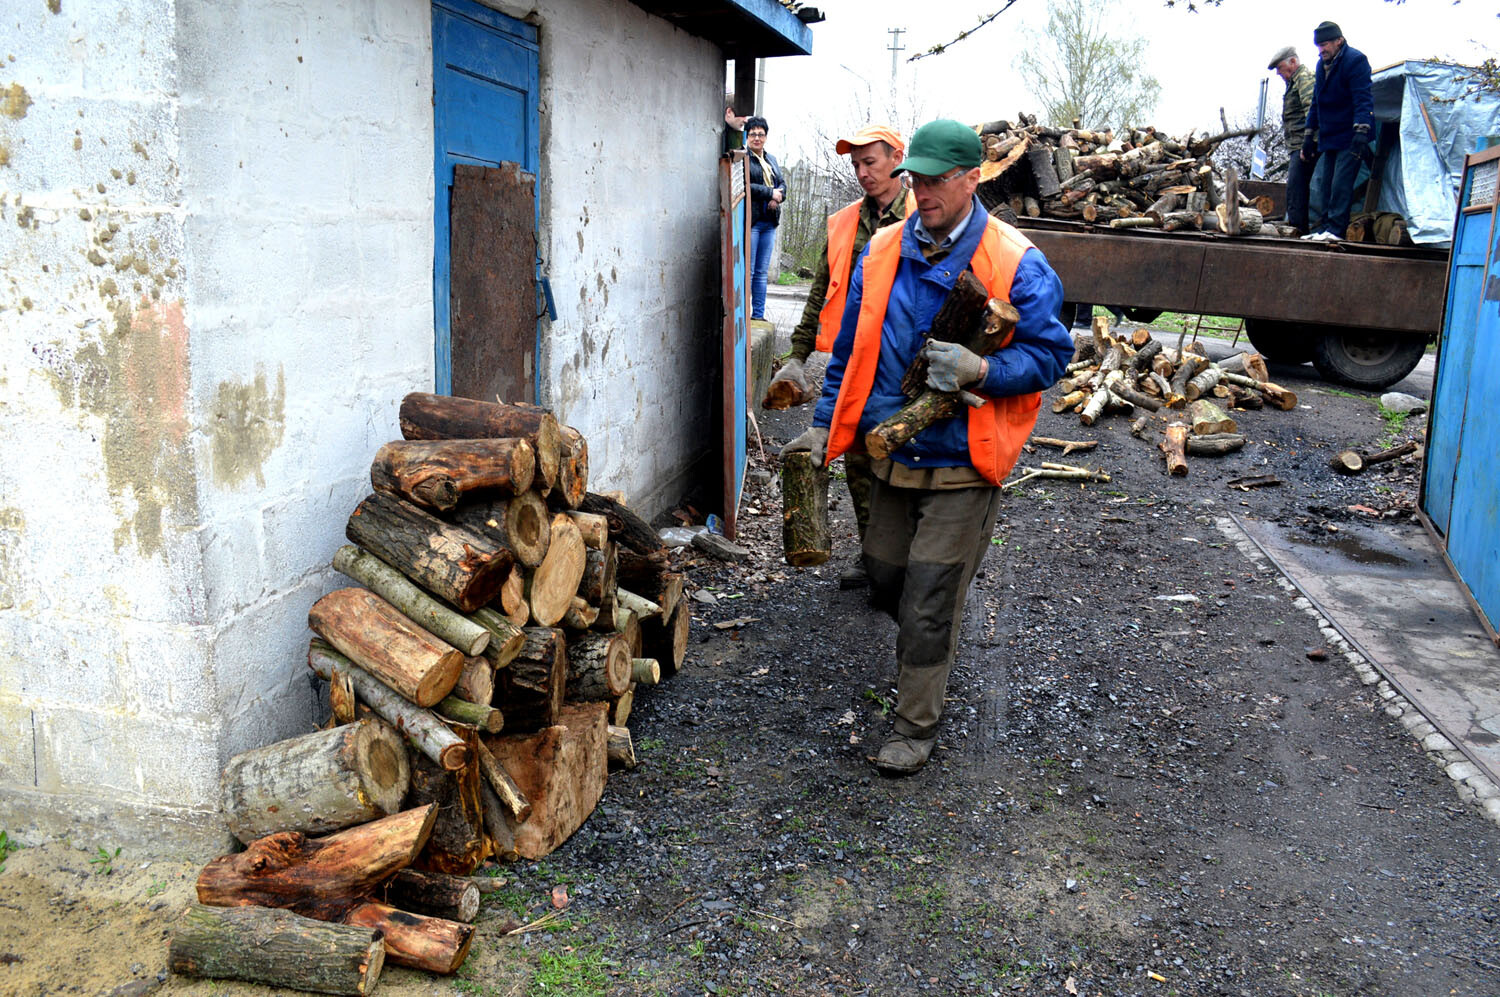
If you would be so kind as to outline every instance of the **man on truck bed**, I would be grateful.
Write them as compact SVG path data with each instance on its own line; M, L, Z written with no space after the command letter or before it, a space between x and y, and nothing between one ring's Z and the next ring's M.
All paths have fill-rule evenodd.
M1057 319L1063 286L1042 255L1019 231L989 216L975 194L980 179L981 145L974 129L952 120L938 120L919 127L898 170L909 173L917 214L875 233L853 270L843 315L811 427L785 449L808 451L819 465L847 451L871 429L906 404L900 381L920 350L929 360L927 385L938 391L972 390L982 404L931 425L887 459L872 460L874 481L862 555L870 577L871 601L896 619L898 680L893 732L871 761L884 774L911 774L924 766L934 747L968 586L993 534L1002 484L1035 424L1041 393L1061 375L1072 350L1070 335ZM953 286L969 269L994 298L1010 301L1020 315L1008 344L982 357L959 344L925 341L933 319Z
M1286 221L1301 235L1309 231L1308 197L1312 166L1299 156L1304 143L1305 124L1312 101L1315 83L1313 70L1301 63L1294 47L1289 46L1277 51L1267 68L1274 70L1286 83L1283 101L1283 129L1289 158L1286 185Z
M896 171L904 156L905 142L899 131L887 125L871 124L836 142L837 155L848 155L865 196L849 204L828 217L825 243L800 322L792 332L790 356L774 380L792 380L805 389L804 363L813 351L831 352L842 316L852 267L876 230L903 221L916 203ZM845 454L845 478L855 515L858 533L862 541L868 520L871 483L870 458L861 451ZM840 588L864 588L869 582L862 558L840 576Z
M1337 23L1324 20L1313 32L1320 58L1316 73L1313 98L1306 122L1306 135L1300 155L1305 165L1322 156L1314 182L1322 193L1323 219L1317 231L1303 237L1307 240L1329 242L1343 240L1349 223L1351 202L1359 166L1372 138L1373 114L1370 65L1365 55L1347 44Z

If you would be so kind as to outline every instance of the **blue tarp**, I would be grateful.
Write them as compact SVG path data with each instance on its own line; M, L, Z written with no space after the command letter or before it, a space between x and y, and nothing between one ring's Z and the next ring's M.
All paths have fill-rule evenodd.
M1375 120L1398 123L1400 144L1389 153L1382 175L1382 187L1376 210L1396 212L1407 218L1409 235L1418 245L1443 246L1451 244L1465 156L1486 145L1485 140L1500 137L1500 94L1488 92L1467 96L1469 68L1431 61L1406 61L1371 74Z

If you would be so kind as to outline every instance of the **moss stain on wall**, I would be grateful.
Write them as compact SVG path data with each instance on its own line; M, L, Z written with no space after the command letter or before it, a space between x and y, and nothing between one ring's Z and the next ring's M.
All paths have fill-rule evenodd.
M6 88L0 91L0 114L13 119L17 119L25 117L30 106L33 102L25 88L18 83L13 82Z
M265 487L263 468L266 461L282 441L285 428L285 385L284 368L278 366L274 390L269 388L265 371L257 371L252 384L226 381L218 385L208 417L207 429L211 445L212 470L215 483L232 488L253 476L257 486Z

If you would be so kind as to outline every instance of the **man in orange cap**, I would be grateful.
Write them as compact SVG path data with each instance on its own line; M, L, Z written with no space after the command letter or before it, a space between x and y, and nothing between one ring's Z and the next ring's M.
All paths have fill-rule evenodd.
M901 133L889 125L871 124L836 142L836 153L848 156L865 195L827 218L827 237L800 322L791 334L791 353L774 380L792 380L803 389L805 402L819 396L808 388L803 364L814 350L830 353L842 319L851 268L876 230L905 220L912 203L897 170L905 153L905 141ZM868 521L871 484L869 456L852 452L845 455L845 477L861 539ZM862 588L869 584L862 558L840 577L841 588Z

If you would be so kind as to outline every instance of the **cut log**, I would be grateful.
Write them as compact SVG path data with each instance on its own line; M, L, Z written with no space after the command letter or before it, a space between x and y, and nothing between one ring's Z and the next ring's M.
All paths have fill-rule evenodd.
M331 683L345 676L352 685L359 701L408 737L424 755L451 771L463 768L469 754L461 738L457 737L432 713L415 705L395 692L321 639L310 640L307 660L310 670Z
M607 777L607 742L606 703L567 704L558 716L558 723L531 735L504 735L484 741L534 806L530 819L514 830L516 851L524 858L532 860L543 858L568 838L597 806Z
M460 875L470 874L486 856L479 788L481 780L477 764L468 764L461 770L450 772L433 763L427 757L415 752L411 755L412 786L407 803L437 805L437 816L426 844L412 864L416 868ZM479 733L474 727L454 727L454 733L463 737L468 755L472 760L479 744Z
M568 509L576 509L586 495L588 475L588 450L587 441L580 432L572 427L564 426L561 430L561 447L558 480L551 493Z
M467 612L486 604L499 592L514 559L510 551L486 541L479 534L439 519L409 503L376 492L367 497L350 516L345 532L348 539L399 571L422 588Z
M1131 385L1128 380L1121 379L1111 386L1111 391L1130 404L1152 412L1158 411L1162 406L1162 401L1145 394Z
M1059 397L1052 405L1052 411L1058 414L1076 408L1090 399L1092 393L1082 390L1075 390Z
M342 725L356 722L358 704L352 681L347 671L336 671L331 674L329 681L329 700L332 717L330 723L334 725Z
M1183 210L1171 212L1162 217L1161 226L1164 231L1199 230L1203 229L1203 217L1200 211Z
M567 611L582 579L586 561L585 546L578 528L566 513L553 516L547 555L529 578L527 586L527 599L531 607L532 622L537 626L550 627L559 622Z
M469 618L483 627L491 634L491 641L484 651L484 657L497 669L506 667L519 652L525 641L525 635L522 628L493 608L485 607L474 611Z
M599 614L599 608L587 602L583 597L575 595L571 600L569 608L560 622L565 629L574 630L585 630L591 627L597 621Z
M1151 416L1148 414L1141 416L1132 422L1130 429L1131 435L1140 439L1145 439L1146 431L1151 421Z
M506 727L511 731L533 731L554 723L564 700L567 676L567 661L565 637L561 630L549 628L527 628L525 645L509 667L497 674L498 685L495 704L504 711Z
M418 627L392 605L368 590L348 587L327 594L309 609L308 626L357 664L418 706L432 706L453 690L465 663L465 654Z
M457 971L467 957L474 933L474 927L459 922L407 912L383 903L368 901L352 909L345 918L345 923L383 932L387 959L389 963L441 974L450 974Z
M617 586L615 595L617 606L635 614L636 618L643 622L648 619L662 615L662 609L660 605L644 597Z
M660 665L657 659L642 657L631 658L631 680L638 685L652 686L659 684L661 673Z
M198 902L212 906L254 906L283 908L323 920L340 920L349 908L375 892L377 885L411 863L425 845L437 816L435 806L422 806L313 840L299 832L278 832L252 841L245 851L215 858L202 869L196 884Z
M868 433L865 438L866 448L870 455L877 459L886 459L925 429L943 420L961 413L965 408L956 394L928 390L893 414Z
M230 832L243 844L277 831L301 831L315 836L377 819L398 812L411 780L405 746L399 733L390 724L374 718L284 740L234 756L221 773L221 803Z
M592 550L602 551L608 541L608 519L603 515L572 510L567 513L579 530L586 547Z
M532 805L523 792L496 758L482 738L476 748L476 755L481 773L485 782L499 800L509 819L520 825L528 820L533 810Z
M627 722L632 710L635 688L634 684L624 693L610 704L608 717L610 724L622 726Z
M1086 426L1092 426L1103 413L1106 405L1110 399L1110 387L1102 386L1089 397L1080 416L1081 423Z
M485 490L493 490L509 494L523 493L530 488L536 467L534 451L525 439L476 439L472 440L398 441L387 443L378 450L371 464L370 476L373 489L442 511L453 508L464 494Z
M514 833L500 800L495 792L487 782L481 782L481 805L483 810L485 830L491 855L503 861L509 862L516 861L519 857L514 845Z
M387 953L381 932L366 927L337 924L305 917L288 910L251 906L224 908L191 903L176 923L168 950L168 969L175 974L201 978L239 980L263 986L341 995L369 995L378 983Z
M1175 422L1166 427L1160 447L1164 454L1169 475L1174 476L1184 476L1189 472L1185 453L1186 439L1190 429L1185 423Z
M613 604L612 594L618 575L618 545L607 542L602 549L586 548L585 553L585 568L576 594L602 612L607 602Z
M1211 363L1187 382L1184 395L1189 402L1195 401L1201 397L1211 394L1213 388L1217 386L1223 375L1223 370Z
M630 510L621 501L596 493L587 493L579 508L583 511L605 515L609 523L610 536L618 543L638 553L651 554L664 548L658 533L643 519Z
M1196 353L1184 352L1175 372L1172 376L1170 382L1172 394L1186 396L1186 389L1189 381L1209 365L1207 358Z
M786 563L796 567L809 567L825 563L831 555L831 542L827 513L829 472L825 465L813 462L809 453L789 453L782 457L781 477L783 509L783 552Z
M614 631L624 636L631 649L632 658L642 656L643 652L643 624L632 611L617 606L615 613L615 624ZM654 623L662 618L656 617L649 622Z
M1221 223L1221 228L1227 235L1236 236L1241 234L1241 221L1239 213L1238 182L1238 172L1236 166L1230 165L1224 169L1224 203L1218 206L1217 212Z
M553 415L540 407L523 403L501 404L414 391L403 398L399 413L401 434L409 440L524 438L532 448L536 461L536 477L544 491L552 488L558 477L561 445L561 428Z
M451 695L435 705L434 712L440 716L454 723L470 726L486 733L499 733L504 727L503 712L487 704L474 703Z
M1201 435L1227 433L1231 434L1237 432L1237 424L1217 406L1205 399L1199 399L1188 406L1193 435Z
M691 620L688 600L683 600L669 617L663 621L659 618L648 620L640 624L641 648L633 657L648 657L656 659L667 675L673 674L681 668L688 642Z
M1256 381L1268 381L1269 377L1264 359L1260 353L1241 352L1217 362L1219 367L1226 373L1233 373L1248 377Z
M617 634L586 633L573 638L568 647L568 668L566 699L573 701L602 701L617 697L629 686L632 676L632 652L625 639Z
M500 595L490 608L497 608L509 622L519 628L527 624L530 618L530 607L525 598L525 574L518 565L511 572L501 589ZM550 530L543 532L550 538Z
M481 654L492 639L488 630L433 598L395 569L375 556L353 545L344 545L335 553L332 563L334 568L382 597L418 626L470 656Z
M1236 433L1189 436L1186 442L1186 452L1194 456L1218 456L1234 452L1242 448L1246 442L1245 437Z
M488 704L493 700L494 682L493 678L495 667L491 661L481 656L471 656L466 659L458 681L451 692L451 697L476 704Z
M385 902L404 911L470 924L477 915L482 898L480 890L471 877L410 869L406 869L399 872L386 883L383 891Z
M531 568L538 566L546 555L550 538L549 527L551 516L542 498L533 491L508 498L466 503L449 513L447 518L488 541L491 547L497 546L511 552L517 562Z
M1369 467L1394 460L1418 450L1418 444L1414 441L1409 441L1396 447L1367 455L1351 450L1342 451L1331 460L1331 467L1342 474L1357 474Z
M628 727L610 724L607 729L607 739L606 750L609 763L633 770L638 764L633 745L633 738Z

